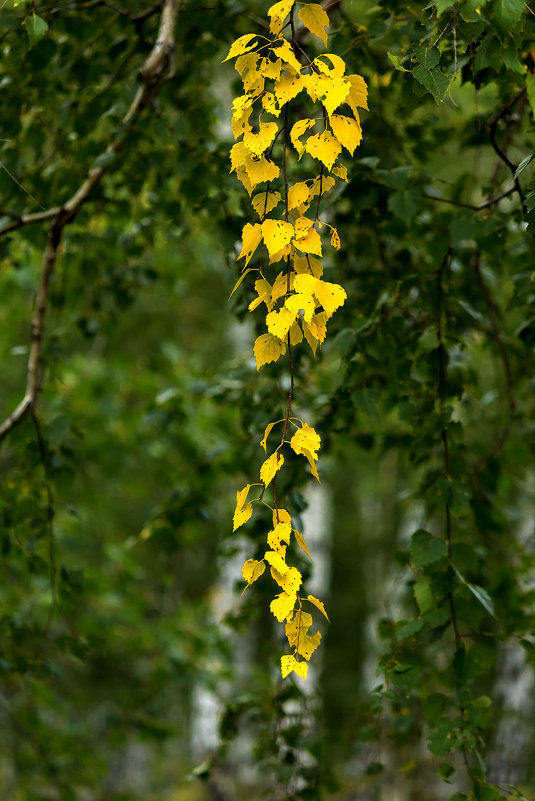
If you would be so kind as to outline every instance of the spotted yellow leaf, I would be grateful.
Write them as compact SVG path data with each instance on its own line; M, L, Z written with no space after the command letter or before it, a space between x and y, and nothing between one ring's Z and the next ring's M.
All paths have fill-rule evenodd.
M278 310L270 312L266 317L266 323L269 332L280 339L284 339L295 320L296 314L292 312L287 308L284 307Z
M270 604L270 610L279 622L281 622L287 618L293 611L297 598L296 593L290 594L283 592L276 596L274 600Z
M268 192L262 192L256 195L252 198L251 202L255 210L261 219L268 213L270 213L277 205L281 201L281 196L279 192L266 191Z
M259 70L265 78L276 80L280 77L280 73L282 68L282 63L281 59L277 59L276 58L274 62L267 58L262 58L259 64Z
M245 172L251 187L253 188L259 183L275 180L280 174L279 167L271 161L262 156L257 157L247 148L243 142L238 142L232 148L230 153L232 166L231 172L235 170L241 181L240 172Z
M245 503L250 487L248 483L242 490L237 492L237 501L233 519L233 531L248 521L252 513L252 503Z
M272 51L274 55L282 60L283 64L291 68L294 72L299 73L302 66L296 57L290 42L286 40L278 41L276 47L272 47Z
M296 541L301 548L307 555L311 560L311 556L306 542L303 534L296 529L293 530Z
M326 312L321 312L314 315L308 324L309 329L311 334L321 343L324 341L326 334L326 324L328 318Z
M334 77L340 77L344 75L346 67L344 60L339 55L328 53L324 53L313 60L315 65L324 75L331 75ZM331 66L325 64L324 59L328 59L331 63Z
M288 567L283 573L280 571L273 565L271 569L271 574L273 578L286 593L289 594L296 593L302 582L302 574L294 567Z
M307 294L299 293L285 299L285 306L294 316L294 320L297 315L305 321L309 322L312 318L315 308L315 303L313 297Z
M289 331L290 341L291 346L295 346L301 342L303 338L303 334L298 322L295 322L292 326Z
M273 285L272 296L272 300L274 303L280 298L287 294L289 284L289 290L291 291L293 287L294 273L290 273L290 279L289 283L287 274L281 272L278 275Z
M247 71L242 79L245 92L254 98L259 97L263 92L265 84L265 77L254 68Z
M353 155L355 148L360 144L362 137L362 131L360 125L357 121L345 116L332 114L330 118L330 125L335 136L342 145Z
M298 662L293 655L281 656L281 674L283 679L293 671L303 679L306 680L307 676L308 666L307 662Z
M264 152L274 140L278 130L278 126L276 122L268 123L263 123L261 122L259 126L259 131L255 133L248 132L244 134L243 142L249 151L250 151L257 156L261 156Z
M301 142L300 137L302 137L307 130L315 125L315 120L307 118L298 121L293 125L290 134L290 138L293 145L300 157L305 149L305 145Z
M272 531L269 532L267 536L267 543L272 550L279 552L279 549L284 542L287 546L290 542L291 532L291 524L287 522L279 522Z
M259 58L259 54L255 52L248 52L237 57L235 64L235 68L238 73L241 77L250 70L255 68L257 62Z
M277 117L280 115L280 109L277 104L276 99L274 93L266 92L262 98L262 105L265 110L269 113Z
M317 299L322 306L328 317L332 315L336 309L343 305L347 297L347 293L340 285L320 280L318 280L314 293Z
M270 256L278 252L289 244L294 234L294 229L291 223L279 220L267 219L262 222L262 235Z
M284 455L275 451L262 465L260 471L260 480L267 486L271 481L284 463Z
M358 117L357 107L360 107L368 110L367 95L367 86L363 78L359 75L354 74L346 76L346 79L350 82L351 88L345 101L350 106L355 116Z
M268 333L259 336L255 341L254 346L254 354L258 371L262 365L277 361L286 351L286 347L285 343L272 335Z
M321 639L321 633L319 632L309 636L308 631L314 621L309 613L299 610L293 618L285 624L285 632L290 646L294 648L297 656L301 656L308 661L320 643Z
M227 56L222 63L223 63L230 59L238 56L252 50L257 46L257 42L252 42L256 35L257 34L245 34L237 39L232 45Z
M306 151L314 158L319 159L329 171L331 169L341 151L341 145L331 132L327 130L319 134L315 134L309 137L305 146Z
M321 238L315 228L310 227L305 235L294 242L297 249L304 253L309 253L321 256L322 252Z
M326 619L330 622L329 618L325 610L323 602L311 595L309 595L306 600L307 600L311 603L324 615Z
M290 187L288 191L288 208L290 211L303 205L309 200L310 188L306 182L298 182Z
M270 32L275 35L279 34L283 27L284 21L289 14L295 0L281 0L268 9L268 14L270 18Z
M231 126L234 138L237 139L242 135L253 130L249 121L252 111L252 107L247 107L241 112L232 115Z
M266 279L258 279L255 283L255 290L259 296L248 305L249 311L252 311L258 307L261 303L265 303L269 312L272 306L271 295L272 287Z
M242 248L239 259L245 257L245 265L246 267L256 249L262 240L262 230L261 225L257 223L255 224L246 223L242 231Z
M296 454L303 454L305 450L309 451L315 460L318 460L317 452L321 443L321 439L313 427L308 426L308 424L303 423L302 427L295 432L290 441L290 445Z
M340 249L341 244L339 236L336 228L332 228L331 235L331 245L338 250Z
M258 561L254 559L249 559L244 564L242 568L242 575L247 584L244 591L264 573L265 569L265 561Z
M326 12L320 4L308 3L302 6L298 12L298 16L302 23L310 32L319 37L325 46L327 45L327 33L326 31L329 27L329 18Z
M265 551L264 558L280 575L284 576L290 569L285 562L281 555L275 551L271 550L272 551Z
M296 254L293 261L295 272L298 274L308 274L318 278L322 276L323 272L323 267L320 261L309 255L301 256Z
M280 107L286 103L295 98L300 91L305 88L305 82L302 76L288 73L283 73L274 85L274 91Z
M332 172L338 177L347 182L348 178L347 168L343 165L340 165L333 167Z
M273 510L273 526L275 527L279 522L283 522L291 524L291 518L290 514L286 510L282 508L277 508L279 509Z

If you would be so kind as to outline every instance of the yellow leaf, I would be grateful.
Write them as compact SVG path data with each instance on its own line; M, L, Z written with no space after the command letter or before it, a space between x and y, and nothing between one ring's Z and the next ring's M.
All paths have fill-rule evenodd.
M278 508L278 510L273 510L273 527L275 527L279 522L283 522L291 524L291 518L290 514L286 510L282 508Z
M241 77L248 71L254 68L259 58L259 54L254 52L249 52L239 56L236 60L235 64L235 68Z
M239 287L246 276L246 275L252 271L258 271L258 268L246 268L242 273L239 278L236 282L229 296L228 300L229 300L237 289Z
M268 333L259 336L255 341L254 348L254 353L258 371L265 363L276 362L286 351L286 345L277 338Z
M238 142L232 148L230 154L232 166L231 172L235 169L239 177L238 169L241 169L245 171L253 189L259 183L266 181L271 181L278 177L280 172L279 167L262 156L258 158L247 148L243 142Z
M288 73L283 73L279 79L274 83L274 91L277 98L278 102L281 107L286 103L295 98L300 91L305 88L305 82L302 76Z
M325 28L329 29L329 18L326 12L320 4L309 3L302 6L298 13L298 17L306 28L312 33L320 38L325 46L327 45L327 33Z
M331 176L318 176L315 178L311 188L311 198L319 195L321 190L322 197L323 196L334 187L336 183L335 179ZM333 172L338 168L334 167Z
M278 552L278 551L282 543L289 544L291 535L291 524L287 522L279 522L272 531L269 532L267 536L267 543L271 549Z
M330 118L330 122L334 135L343 146L353 155L355 148L360 144L362 137L362 131L359 123L349 117L333 114Z
M300 157L305 150L305 146L300 139L308 129L314 126L316 121L312 119L307 118L298 121L293 125L290 134L291 141Z
M300 206L308 201L310 190L306 182L298 182L290 187L288 191L288 209L291 210Z
M290 570L286 564L283 558L277 552L272 550L273 551L266 551L264 555L264 559L280 574L283 576Z
M277 205L281 201L281 196L279 192L273 192L269 191L267 192L263 192L256 195L252 198L251 202L255 210L261 219L265 216L266 213L270 213Z
M330 622L329 618L325 610L323 602L322 602L310 594L307 598L307 600L311 603L320 611L321 611L328 621Z
M262 240L262 232L261 225L257 223L253 224L247 223L244 227L242 233L242 249L239 258L246 257L245 266L246 267L259 244Z
M303 321L302 326L303 324L303 334L313 353L315 356L319 341L313 336L307 323Z
M245 504L250 486L248 483L242 490L237 492L237 501L233 519L233 531L248 521L252 513L252 503Z
M345 100L351 108L356 118L358 118L357 108L361 107L368 110L367 97L367 87L363 78L359 75L354 74L346 76L351 86L347 99Z
M233 114L231 122L231 126L234 138L237 139L242 135L253 130L249 122L249 119L252 112L252 107L247 107L239 114Z
M270 610L279 622L281 622L286 619L292 612L297 599L296 593L290 595L284 592L275 597L275 598L270 604Z
M278 274L278 275L273 285L272 298L273 304L280 298L287 294L288 290L288 278L287 274L282 272ZM291 291L293 287L294 274L293 271L290 275L289 290Z
M306 236L310 228L313 224L313 221L311 219L304 217L300 217L295 220L294 224L295 230L295 240L298 240Z
M307 253L312 253L321 256L322 254L321 238L315 228L309 227L307 235L295 241L296 248L302 252Z
M253 98L256 98L262 94L265 84L265 80L263 75L255 69L250 69L244 76L242 80L245 92Z
M347 182L348 178L347 177L347 168L343 165L339 165L334 167L333 166L332 172L338 177Z
M313 622L312 616L305 612L299 611L291 621L287 622L285 628L285 632L290 646L295 648L296 655L301 656L308 661L320 643L322 635L318 632L312 636L308 634L308 630Z
M346 65L344 61L340 56L333 54L325 53L314 59L314 63L321 72L326 75L331 75L334 77L341 77L345 74ZM331 67L325 64L322 59L328 59L331 63Z
M276 102L276 99L273 93L266 92L262 98L262 104L264 109L269 113L277 117L280 115L280 110Z
M256 34L245 34L237 39L232 45L227 56L222 63L223 63L230 59L252 50L257 46L257 41L250 44L251 40L255 38Z
M297 315L308 323L312 318L315 308L315 303L313 297L307 294L299 293L286 298L285 303L286 308L294 315L294 320Z
M326 312L321 312L314 315L308 325L311 334L321 343L324 341L326 334L326 323L328 318Z
M266 304L268 311L270 310L272 305L271 298L271 294L272 288L268 281L264 279L258 279L255 283L255 289L258 295L258 298L251 302L248 307L249 311L252 311L262 303Z
M275 254L286 246L291 240L294 234L294 229L291 223L279 220L267 219L262 222L262 232L263 238L270 255Z
M282 62L288 66L297 73L299 73L302 66L295 56L293 49L289 41L283 39L277 47L272 47L272 51L274 55L282 60Z
M242 575L247 584L244 591L264 573L265 569L265 565L264 561L258 561L254 559L249 559L244 564L242 568Z
M306 450L310 452L315 460L318 460L317 452L321 443L321 439L315 430L307 424L303 423L302 427L296 431L290 441L290 445L296 454L303 454Z
M296 254L294 258L294 269L297 274L306 274L314 276L318 278L323 274L323 268L321 262L311 256L306 255L304 256L300 256Z
M295 322L290 329L289 333L290 337L290 342L291 346L295 346L301 342L303 338L303 334L298 322Z
M281 656L281 674L283 679L292 672L294 672L306 681L307 676L308 664L305 662L298 662L293 655Z
M348 76L345 77L332 75L328 76L309 75L305 77L305 87L308 94L315 103L320 97L329 116L333 113L336 108L344 102L348 102L347 98L349 97L352 85Z
M313 295L317 284L317 280L314 276L309 273L303 273L296 276L294 280L294 288L296 292L303 293Z
M346 292L340 285L318 280L314 293L317 299L322 306L328 317L332 315L336 309L342 306L347 296Z
M278 130L278 126L276 122L268 123L263 123L261 122L259 126L259 131L256 133L245 132L243 142L249 151L250 150L255 156L261 156L264 152L274 140Z
M272 576L282 589L288 594L296 593L302 582L302 574L294 567L289 567L285 565L286 569L283 574L278 568L273 565L271 571Z
M313 457L309 450L303 449L302 452L303 454L308 460L311 472L318 482L321 483L315 462Z
M280 339L284 339L295 320L296 314L283 307L279 310L273 311L266 316L266 323L269 332Z
M270 265L286 259L291 253L291 243L289 243L280 250L274 253L270 254L269 261Z
M339 236L337 231L336 228L332 228L331 237L331 245L338 250L339 250L341 245Z
M277 59L274 61L272 61L267 58L262 58L259 65L259 70L265 78L277 80L280 76L280 74L282 67L282 63L281 59Z
M298 530L294 529L294 535L296 540L298 544L301 548L307 555L311 560L311 556L307 544L303 535Z
M270 32L275 35L279 34L283 27L285 19L289 14L295 0L281 0L268 9L268 14L270 18Z
M268 424L265 430L263 439L259 442L267 454L267 440L274 426L283 421L281 420Z
M341 151L341 145L331 132L327 130L322 133L310 136L307 141L305 147L306 151L314 158L318 159L324 164L326 168L330 170Z
M284 455L275 451L262 465L260 471L260 480L267 486L271 481L284 463Z

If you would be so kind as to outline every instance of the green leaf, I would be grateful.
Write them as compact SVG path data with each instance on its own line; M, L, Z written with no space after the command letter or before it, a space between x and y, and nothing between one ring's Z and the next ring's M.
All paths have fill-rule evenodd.
M497 23L504 31L509 32L511 28L517 25L522 16L524 8L524 0L494 0L493 8Z
M419 64L423 65L426 69L431 70L437 65L440 59L440 52L437 47L432 48L418 47L414 51L414 55Z
M532 113L535 118L535 73L528 73L526 76L526 84L528 101L530 105Z
M483 708L487 708L492 705L492 701L487 695L483 695L476 698L472 701L472 706L479 709Z
M410 548L413 564L417 567L422 567L437 561L447 556L447 546L445 541L433 536L428 532L424 530L419 530L412 535Z
M454 4L453 0L435 0L435 5L439 16L443 14L448 8L453 8Z
M515 181L519 176L530 163L533 159L535 154L531 153L522 160L518 166L514 175Z
M413 587L413 592L421 614L431 610L434 606L434 602L429 579L426 577L420 577L415 583Z
M485 609L492 617L496 618L492 599L485 589L477 585L466 583L466 585L473 594Z
M49 27L45 20L33 13L25 22L29 38L29 47L30 49L36 45L45 35Z
M401 627L397 632L397 636L400 640L413 635L422 629L424 622L422 619L413 619Z
M443 100L451 81L451 77L444 74L438 69L429 70L421 65L416 65L412 71L414 76L433 96L437 103Z
M397 71L409 72L402 64L402 59L396 55L388 51L387 52L387 56L389 60Z

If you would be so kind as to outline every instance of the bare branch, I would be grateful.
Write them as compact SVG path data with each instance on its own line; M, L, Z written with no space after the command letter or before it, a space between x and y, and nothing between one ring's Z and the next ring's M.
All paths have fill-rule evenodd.
M80 188L62 207L40 213L42 219L53 217L44 251L42 269L31 328L31 343L27 371L27 379L25 395L19 404L0 426L0 442L34 408L40 391L40 368L49 286L65 226L74 220L81 207L89 198L108 170L108 166L100 166L90 170ZM125 135L133 126L139 116L150 102L164 80L167 67L173 69L174 35L180 0L166 0L162 11L157 41L139 72L138 78L141 84L131 105L122 121L115 139L107 148L106 153L115 154L122 149ZM25 224L21 216L12 223L12 230ZM34 218L39 215L25 215Z
M471 204L453 200L425 193L424 197L428 199L453 205L459 207L471 209L475 211L483 210L492 206L499 202L501 200L517 191L516 185L513 187L496 197L490 199L479 205Z

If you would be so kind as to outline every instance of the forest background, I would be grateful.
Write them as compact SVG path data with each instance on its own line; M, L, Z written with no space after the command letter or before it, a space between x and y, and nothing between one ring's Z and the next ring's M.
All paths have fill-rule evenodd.
M326 278L344 286L349 297L330 322L329 337L315 359L303 350L296 357L296 402L321 432L320 486L289 461L283 492L309 540L313 559L298 562L312 590L323 596L330 618L306 682L280 676L281 631L268 611L270 590L262 579L242 597L241 562L261 547L265 532L258 523L231 534L236 491L261 465L260 440L273 409L284 413L288 368L277 362L256 370L251 343L264 329L247 308L255 293L245 280L227 303L241 269L237 264L243 225L254 221L246 193L230 172L231 104L240 89L231 63L222 63L233 41L246 33L268 33L268 4L257 0L133 2L1 2L0 15L0 334L1 391L0 786L3 800L196 801L237 798L374 800L535 798L534 663L534 263L533 113L535 106L534 10L520 0L410 2L349 0L324 4L330 18L329 50L369 84L369 112L362 112L364 140L347 164L350 177L330 194L327 214L340 233L343 248L326 259ZM302 26L296 31L302 50L314 58L321 43Z

